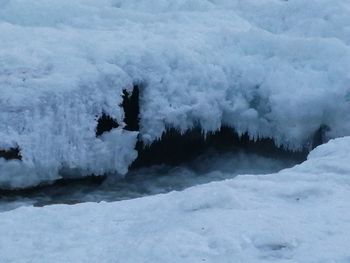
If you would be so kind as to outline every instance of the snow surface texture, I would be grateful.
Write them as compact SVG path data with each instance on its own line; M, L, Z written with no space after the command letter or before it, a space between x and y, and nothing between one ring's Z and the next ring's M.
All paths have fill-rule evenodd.
M75 0L0 0L0 149L6 149L19 146L23 160L0 161L0 186L23 187L58 178L60 169L71 170L80 175L116 172L123 174L136 156L134 149L137 133L122 131L124 111L120 108L122 89L130 90L135 83L141 84L141 109L140 138L149 143L160 137L167 127L174 127L184 131L199 124L205 132L215 131L223 125L234 127L238 133L248 132L252 138L271 137L278 144L294 149L307 146L313 133L323 124L332 128L326 136L333 138L350 134L350 69L350 2L342 0L295 0L291 1L273 0L161 0ZM116 130L100 138L95 137L97 118L104 112L113 117L122 125Z
M284 170L277 174L261 175L240 175L234 179L197 186L183 191L111 203L88 203L71 206L57 205L42 208L24 207L0 214L0 253L2 262L147 262L238 262L309 262L331 262L344 263L350 260L349 244L350 228L350 151L350 137L330 141L313 151L306 162L293 168Z

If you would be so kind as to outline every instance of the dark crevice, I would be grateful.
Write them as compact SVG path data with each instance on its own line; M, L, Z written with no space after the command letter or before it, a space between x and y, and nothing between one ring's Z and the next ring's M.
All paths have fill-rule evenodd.
M0 158L4 158L6 160L22 160L22 156L21 155L20 150L17 146L17 148L12 148L4 150L5 149L0 149Z
M119 126L118 122L115 119L104 113L102 113L102 115L98 118L96 130L96 137L98 137L102 135L103 133L108 132L115 128L118 128Z
M172 165L176 165L190 161L202 154L208 151L215 151L221 153L232 151L244 151L263 155L268 157L285 158L290 158L302 161L306 159L308 151L295 152L287 150L281 147L277 147L272 139L264 139L252 140L247 133L240 136L231 128L227 127L223 127L218 131L204 136L202 130L198 128L190 130L182 134L175 129L170 129L164 133L161 139L148 146L139 141L136 146L138 153L138 157L131 166L131 169L161 164Z
M131 95L125 89L123 92L123 101L121 106L123 107L124 112L125 116L124 121L125 125L124 129L130 131L139 131L139 114L140 110L139 103L139 95L140 91L138 85L134 85Z
M122 96L123 100L120 106L123 108L125 117L124 116L124 121L125 125L124 129L130 131L139 131L139 86L135 85L130 95L129 91L123 90L123 94ZM98 118L97 122L96 133L96 137L100 137L103 133L111 131L111 130L119 127L117 120L103 112L101 116Z
M321 125L319 129L315 132L312 138L311 150L317 147L318 146L323 144L327 142L327 138L326 133L330 131L330 130L329 126L325 125Z

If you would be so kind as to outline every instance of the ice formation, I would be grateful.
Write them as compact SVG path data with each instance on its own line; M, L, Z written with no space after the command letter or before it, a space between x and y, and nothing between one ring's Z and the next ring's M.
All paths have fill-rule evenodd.
M160 137L168 127L185 131L199 125L205 133L217 130L224 126L232 127L239 133L247 132L253 138L263 137L272 138L277 144L293 149L299 149L309 145L313 134L323 125L329 127L327 138L350 135L350 3L342 0L295 0L291 1L273 0L161 0L75 0L0 0L0 150L20 149L21 160L0 158L0 187L24 187L56 179L71 171L78 175L113 173L125 173L137 154L134 148L138 137L148 143ZM140 132L124 130L124 112L121 106L123 90L131 92L133 85L140 85ZM104 113L118 123L119 127L96 137L98 120Z

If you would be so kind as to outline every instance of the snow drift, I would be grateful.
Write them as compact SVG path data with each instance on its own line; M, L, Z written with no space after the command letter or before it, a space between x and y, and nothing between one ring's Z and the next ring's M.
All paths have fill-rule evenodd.
M164 1L104 0L100 1L84 0L71 1L65 0L0 0L0 151L5 152L15 148L20 151L21 160L0 158L0 186L5 187L23 187L58 178L72 172L77 176L108 173L125 173L137 154L134 148L138 137L148 144L159 138L168 127L184 131L200 126L204 133L215 131L224 126L232 127L240 134L247 132L251 138L272 138L276 144L295 150L309 146L314 132L322 126L328 126L327 138L350 135L350 92L350 4L342 0L281 1L277 0L216 0ZM123 90L131 92L133 85L140 85L140 131L124 131L124 112L121 106ZM119 127L96 137L97 121L104 113L118 123Z

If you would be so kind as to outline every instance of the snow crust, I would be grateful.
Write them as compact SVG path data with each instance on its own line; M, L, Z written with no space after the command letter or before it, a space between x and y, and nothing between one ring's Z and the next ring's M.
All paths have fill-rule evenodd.
M0 0L0 147L20 147L23 162L0 160L0 186L21 187L59 178L61 170L79 170L78 174L125 173L129 165L136 157L134 146L138 134L121 130L123 126L102 138L95 138L96 119L104 112L114 118L122 125L124 113L120 106L122 89L130 90L135 83L141 84L141 123L140 138L149 143L160 137L167 127L174 127L184 131L198 125L206 132L218 130L222 125L232 126L240 133L248 132L252 138L265 137L273 138L277 144L294 150L309 145L313 133L322 125L329 125L328 139L350 134L350 5L346 0L295 0L291 1L271 0L188 0L147 0L75 0Z
M331 141L313 151L306 162L293 168L269 175L240 175L234 179L192 187L183 191L112 203L87 203L70 206L64 205L57 205L40 208L24 207L0 214L0 253L3 262L207 262L349 262L348 242L350 233L350 162L350 136Z

